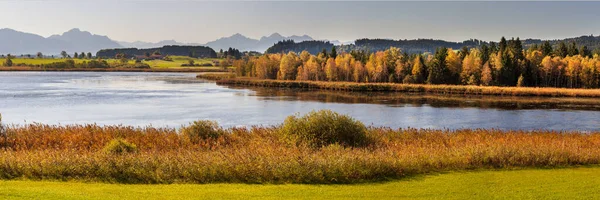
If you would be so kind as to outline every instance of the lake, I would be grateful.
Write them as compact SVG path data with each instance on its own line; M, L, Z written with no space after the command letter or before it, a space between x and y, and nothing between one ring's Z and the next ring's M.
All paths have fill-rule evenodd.
M592 99L572 99L564 100L549 98L481 97L439 96L415 94L381 93L358 93L331 91L314 91L287 89L231 87L217 85L211 81L196 79L195 74L175 73L88 72L0 72L0 112L5 123L21 125L36 122L51 124L76 124L95 123L103 125L127 125L142 126L179 127L192 121L203 119L215 120L224 127L280 124L289 115L306 113L312 110L327 109L352 116L368 125L383 126L394 128L420 128L451 129L474 128L577 130L600 130L600 100Z

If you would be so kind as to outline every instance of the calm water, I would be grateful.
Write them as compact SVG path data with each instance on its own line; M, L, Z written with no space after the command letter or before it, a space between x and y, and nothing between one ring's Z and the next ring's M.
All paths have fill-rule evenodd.
M586 100L572 99L573 103L563 103L548 99L516 99L494 97L474 98L443 97L397 94L336 93L319 91L304 91L284 89L234 88L219 86L213 82L194 79L196 74L165 73L77 72L0 72L0 110L6 123L21 124L36 122L55 124L81 124L85 123L164 126L178 127L191 121L201 119L215 120L224 126L275 125L281 123L286 116L298 113L305 113L311 110L328 109L353 116L369 125L393 127L438 128L458 129L463 128L538 129L571 130L600 130L600 103L595 100Z

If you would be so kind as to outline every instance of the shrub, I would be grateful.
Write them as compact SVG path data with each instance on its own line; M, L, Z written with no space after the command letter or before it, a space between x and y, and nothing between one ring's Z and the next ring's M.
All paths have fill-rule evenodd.
M114 154L134 153L137 152L137 146L134 144L122 139L113 139L104 147L103 151L107 153Z
M348 147L349 146L355 147L367 144L366 129L365 125L361 122L354 119L349 116L339 114L329 110L323 110L319 111L313 111L301 117L297 116L288 116L280 130L281 134L288 138L295 140L298 142L304 142L313 147L320 147L333 144L337 144Z
M205 120L198 120L200 121L195 121L188 126L182 127L181 132L189 138L191 142L196 143L202 140L211 139L215 139L224 135L225 131L220 127L217 122L213 121Z

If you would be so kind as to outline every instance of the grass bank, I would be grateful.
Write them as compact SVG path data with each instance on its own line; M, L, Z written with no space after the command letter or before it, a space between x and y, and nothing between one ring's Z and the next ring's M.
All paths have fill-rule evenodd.
M68 60L72 61L77 66L87 62L98 61L98 59L73 59L51 58L12 58L13 66L9 67L4 66L0 66L0 71L94 71L98 72L111 71L138 72L221 72L225 72L229 71L220 67L212 66L214 61L220 61L223 59L213 58L193 58L185 56L169 56L171 60L142 60L140 64L147 64L148 68L121 67L124 65L121 60L115 59L103 59L110 67L95 68L91 67L47 67L54 64L66 62ZM128 60L125 64L130 65L134 65L136 64L135 60ZM191 60L196 66L188 66Z
M539 169L508 171L482 171L461 173L459 172L415 177L406 180L389 182L352 185L301 185L297 184L279 185L216 184L193 185L187 184L157 185L132 185L68 182L0 181L0 198L5 199L195 199L199 198L210 199L600 199L600 168L570 168L549 170Z
M199 67L177 68L151 68L147 69L139 68L47 68L24 66L16 66L12 67L0 67L0 71L56 71L79 72L188 72L192 73L211 72L225 72L223 69L214 67Z
M549 168L594 165L600 164L600 132L586 132L475 130L449 130L365 128L358 122L349 122L343 118L322 117L318 118L288 118L282 126L220 129L215 123L199 122L181 129L145 127L84 125L52 125L34 124L8 127L6 137L0 137L0 179L63 180L75 180L117 183L342 183L363 183L408 178L425 174L454 171L498 169Z
M302 88L345 91L368 91L391 92L417 93L436 94L483 95L510 96L527 96L550 97L600 97L600 89L579 89L557 88L542 88L520 87L475 86L457 85L434 85L412 84L376 83L333 82L317 81L293 81L271 80L247 78L231 78L216 81L218 84L229 85L242 85L264 87L297 88Z

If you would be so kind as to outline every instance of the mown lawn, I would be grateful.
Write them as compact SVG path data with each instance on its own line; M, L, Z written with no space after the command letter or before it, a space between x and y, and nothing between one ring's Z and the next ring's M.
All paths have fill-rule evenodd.
M33 181L0 181L0 199L420 199L600 199L600 167L595 167L585 168L553 169L536 169L509 171L452 172L444 174L414 177L398 181L379 183L348 185L265 185L233 184L177 185L132 185L93 183Z

